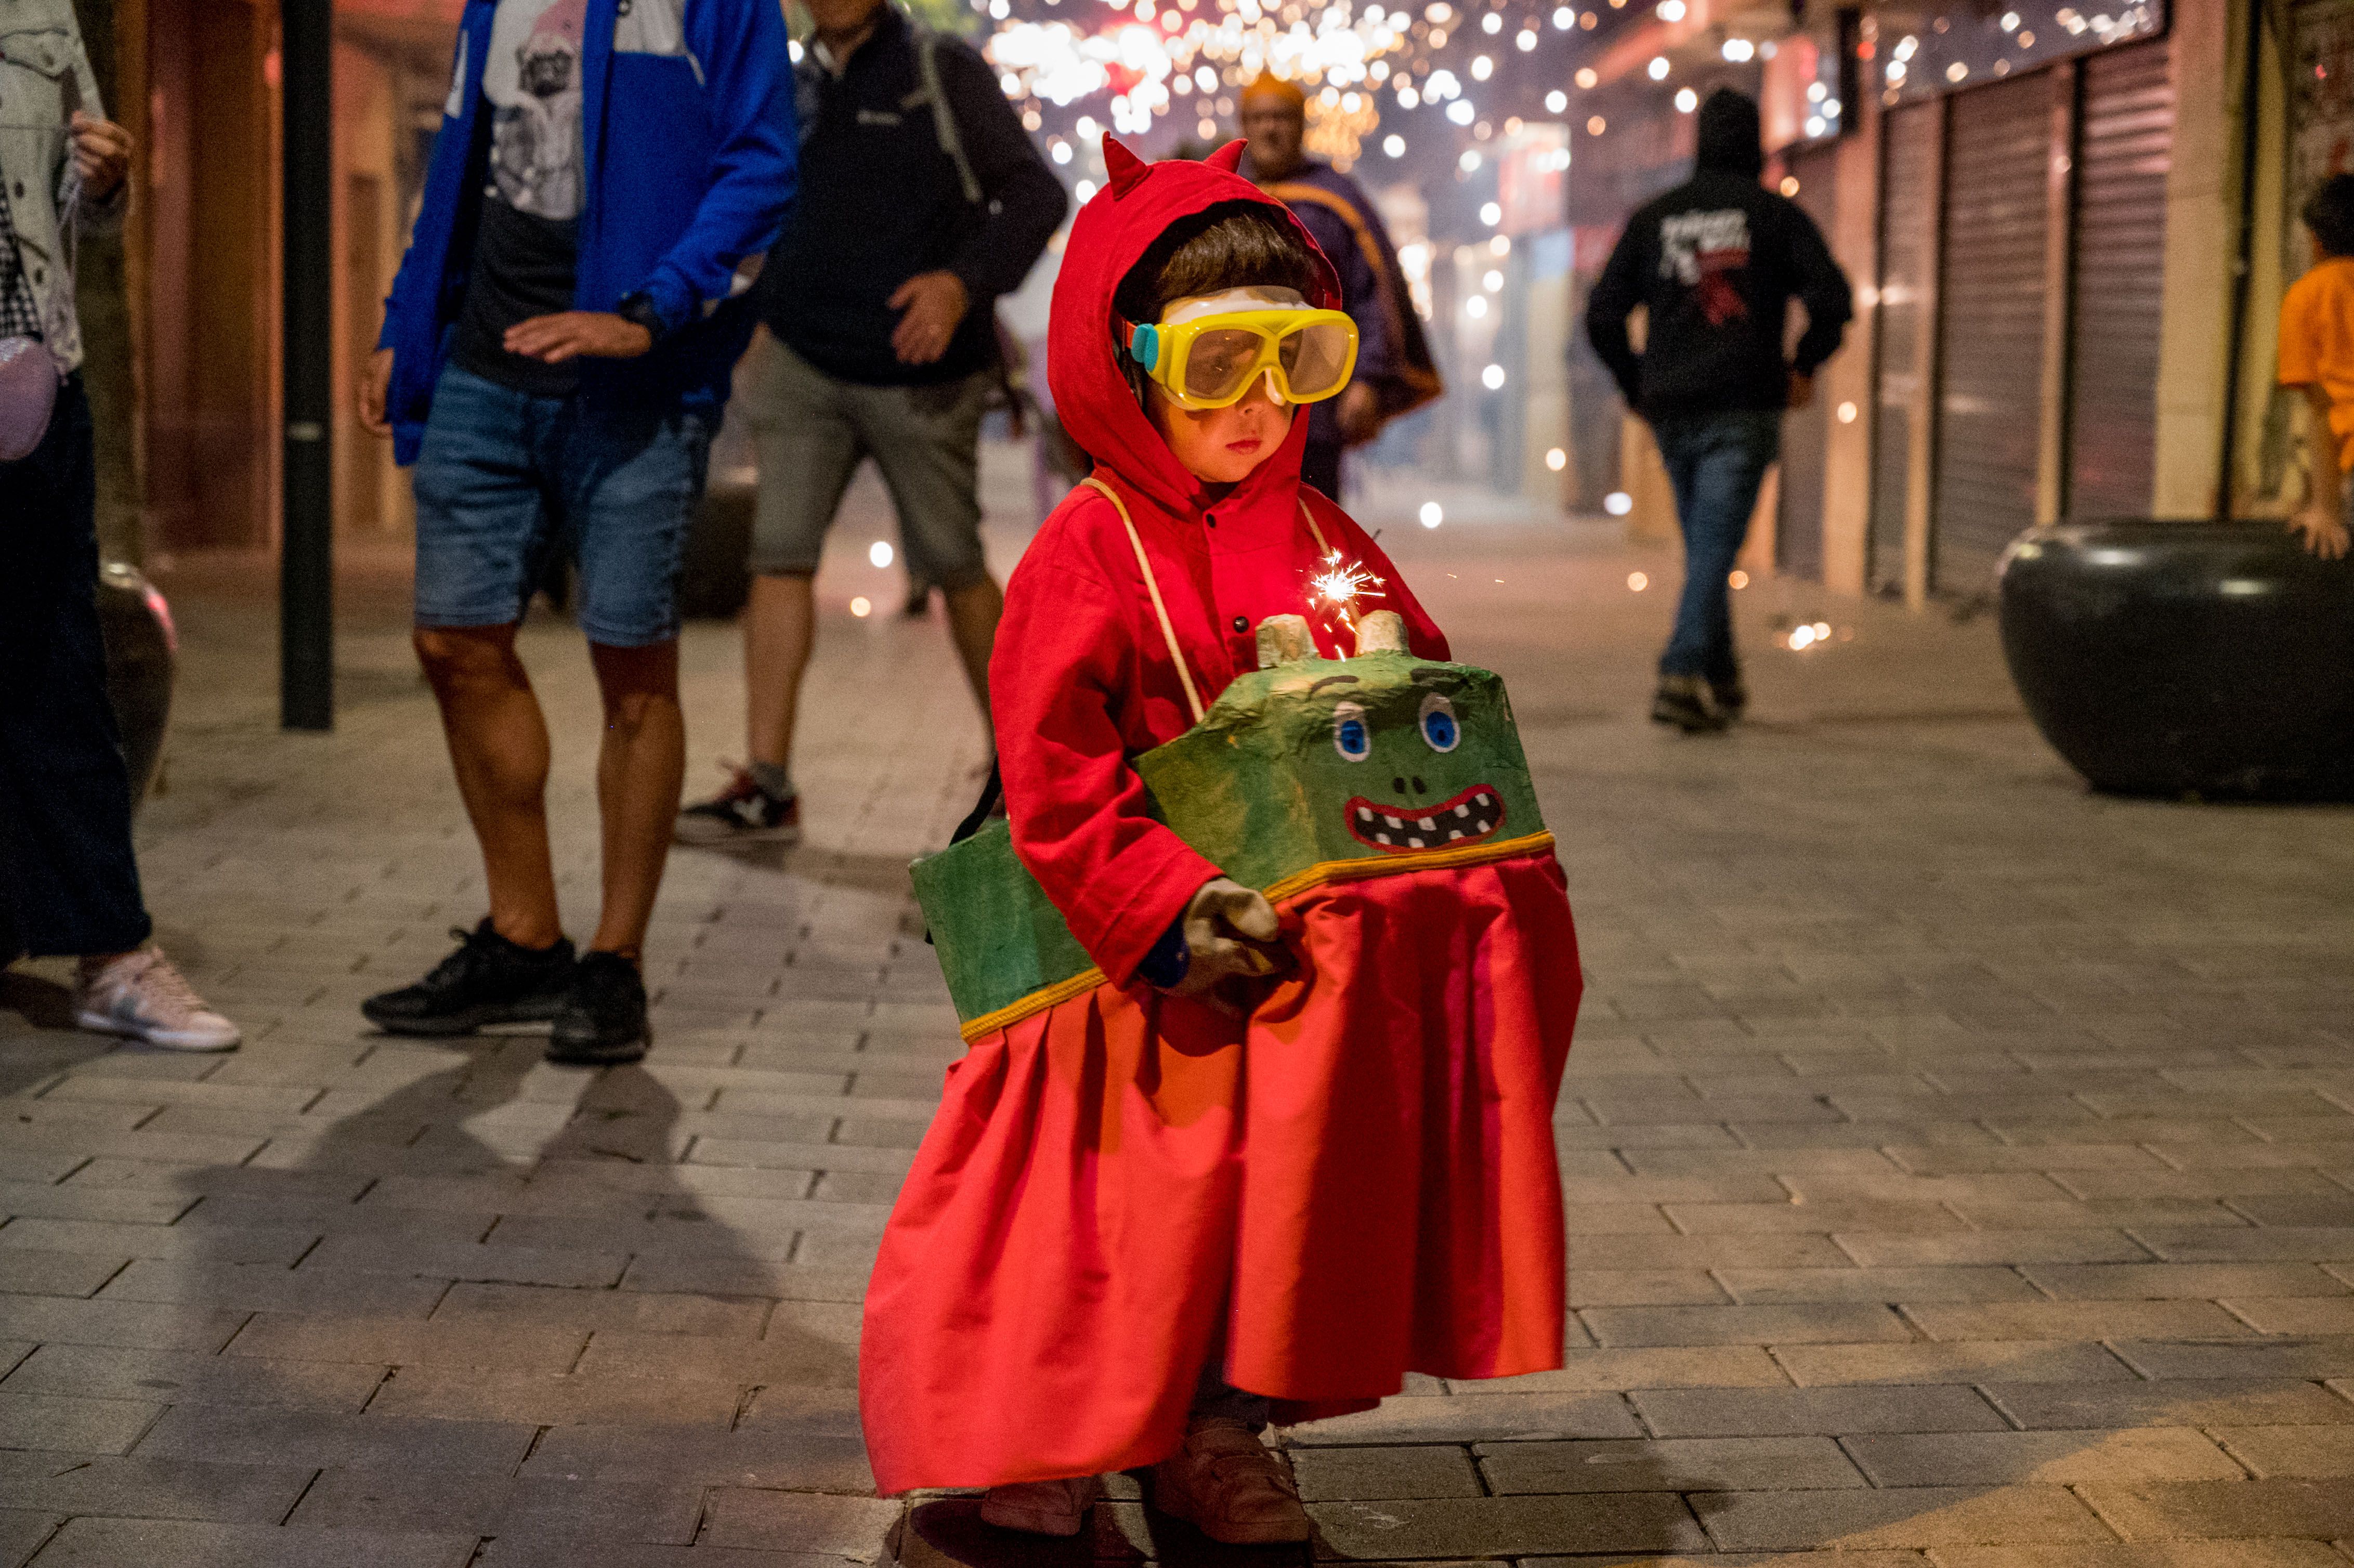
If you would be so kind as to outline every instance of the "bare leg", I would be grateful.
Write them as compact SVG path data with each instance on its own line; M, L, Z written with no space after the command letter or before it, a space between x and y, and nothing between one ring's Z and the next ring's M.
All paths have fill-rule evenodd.
M748 699L747 726L748 760L789 769L799 689L811 657L814 630L813 577L806 574L755 575L746 617L744 642Z
M682 792L684 754L684 721L679 697L677 643L673 641L639 648L589 645L604 707L605 728L598 775L602 837L602 906L599 927L588 948L639 959L661 881Z
M988 670L995 632L1003 609L1003 593L994 578L984 575L977 583L944 593L952 635L981 715L985 732L991 732Z
M549 742L544 718L514 646L516 625L467 628L417 628L413 644L438 701L459 788L483 856L493 927L502 936L525 948L545 948L562 937L546 826L544 795L549 768Z

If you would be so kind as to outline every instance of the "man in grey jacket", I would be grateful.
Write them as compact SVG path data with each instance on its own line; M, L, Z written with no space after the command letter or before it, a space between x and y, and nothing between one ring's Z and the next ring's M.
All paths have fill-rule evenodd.
M96 607L95 466L91 415L79 371L81 355L67 238L73 223L118 223L127 202L132 136L105 117L69 0L0 0L0 338L30 338L61 376L54 409L37 448L18 461L0 463L0 921L31 954L80 959L74 1012L79 1026L179 1050L218 1051L238 1044L239 1030L202 1001L153 944L132 846L130 786L106 692L103 652Z

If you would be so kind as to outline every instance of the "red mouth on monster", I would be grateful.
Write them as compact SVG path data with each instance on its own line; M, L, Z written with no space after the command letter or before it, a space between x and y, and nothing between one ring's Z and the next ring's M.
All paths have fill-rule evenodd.
M1506 810L1499 794L1488 786L1473 786L1441 804L1425 807L1386 805L1356 796L1344 808L1350 832L1359 842L1389 853L1401 853L1471 842L1488 837L1503 824Z

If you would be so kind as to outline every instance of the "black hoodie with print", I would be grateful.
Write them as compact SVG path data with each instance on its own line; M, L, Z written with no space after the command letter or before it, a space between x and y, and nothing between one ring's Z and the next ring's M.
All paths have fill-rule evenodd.
M1756 105L1741 93L1721 88L1700 108L1694 173L1689 181L1645 205L1631 217L1589 299L1587 334L1632 408L1648 417L1784 407L1791 371L1808 376L1837 349L1852 310L1849 286L1812 219L1793 202L1759 185L1763 164ZM1808 323L1788 361L1783 352L1787 300L1801 301ZM1630 345L1626 319L1638 303L1648 308L1646 347L1638 356Z

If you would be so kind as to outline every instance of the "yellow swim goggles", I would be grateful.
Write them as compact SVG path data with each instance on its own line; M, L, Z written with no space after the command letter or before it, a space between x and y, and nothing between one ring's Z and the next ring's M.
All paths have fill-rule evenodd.
M1350 381L1359 346L1357 327L1344 313L1301 305L1220 310L1188 317L1182 306L1171 313L1186 318L1140 326L1120 323L1129 353L1182 408L1199 410L1228 407L1242 399L1264 373L1278 398L1294 404L1313 403L1337 396Z

